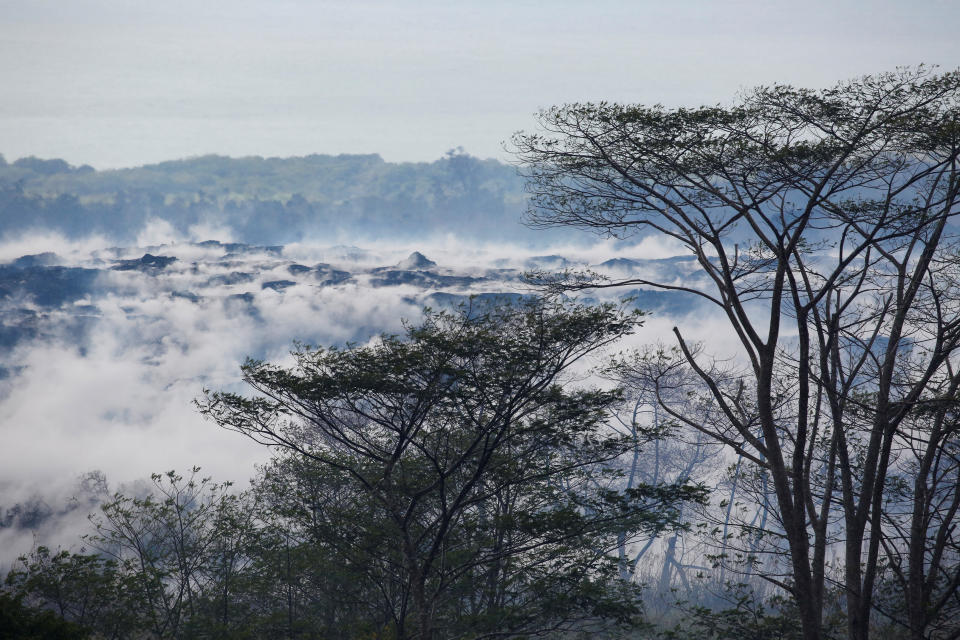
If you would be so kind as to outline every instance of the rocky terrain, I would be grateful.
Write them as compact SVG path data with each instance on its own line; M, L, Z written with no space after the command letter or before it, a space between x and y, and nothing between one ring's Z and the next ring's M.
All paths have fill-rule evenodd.
M114 482L134 481L148 472L199 465L217 477L242 481L266 454L262 448L202 421L192 403L206 389L242 389L239 367L247 357L284 361L294 341L327 347L365 341L379 333L401 331L404 321L416 322L426 307L437 309L535 295L523 274L586 270L619 278L651 276L694 283L699 274L690 257L643 259L643 249L624 248L617 257L597 260L607 249L540 254L512 247L271 246L209 241L91 249L69 244L55 251L19 255L0 264L0 419L6 442L0 453L0 545L22 550L34 533L68 531L62 520L82 517L89 497L80 489L93 470ZM695 312L696 296L632 287L587 292L586 300L625 300L659 318Z

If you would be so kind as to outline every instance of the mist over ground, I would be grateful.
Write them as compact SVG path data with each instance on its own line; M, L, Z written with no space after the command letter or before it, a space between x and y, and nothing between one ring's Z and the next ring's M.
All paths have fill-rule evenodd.
M0 418L7 444L0 453L2 562L8 563L36 543L72 545L98 495L89 488L91 471L101 472L103 496L123 486L133 487L150 473L201 466L205 474L244 485L258 464L269 459L268 449L204 421L192 403L206 389L243 390L239 367L246 357L286 362L294 340L315 345L361 344L377 334L401 332L405 321L416 323L425 308L449 308L471 300L535 294L522 275L529 270L556 271L585 268L615 276L655 274L689 281L697 275L692 258L676 246L641 238L632 243L605 241L534 246L437 234L417 241L383 238L354 245L295 242L278 246L239 243L227 228L195 227L184 234L168 221L154 217L136 232L136 244L118 246L102 233L73 238L57 233L9 233L0 244ZM643 329L632 340L637 345L665 339L677 318L685 318L694 339L717 337L692 295L633 289L596 291L589 300L631 298L629 303L650 312ZM218 240L200 234L218 233Z

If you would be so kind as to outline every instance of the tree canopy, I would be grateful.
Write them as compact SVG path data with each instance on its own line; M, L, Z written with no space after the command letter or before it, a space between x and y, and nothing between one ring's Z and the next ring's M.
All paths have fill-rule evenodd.
M709 283L705 287L640 278L607 282L585 274L543 279L543 284L561 290L628 284L684 291L713 303L740 347L735 363L717 361L675 327L676 349L641 354L633 364L634 380L656 392L660 406L676 419L726 445L770 481L777 521L766 534L772 560L763 576L796 598L805 639L822 638L827 591L838 586L851 638L866 639L873 612L908 628L915 639L953 630L956 585L960 575L953 521L960 497L952 452L958 432L944 420L956 396L960 316L954 218L960 211L960 72L937 73L922 67L855 79L820 91L777 85L749 91L732 105L686 109L610 104L574 104L547 109L539 115L542 131L515 136L514 143L531 194L530 223L539 226L577 226L617 237L643 233L677 241L695 256ZM891 503L891 486L911 487L912 507ZM892 589L907 605L891 606L880 597ZM688 411L691 397L713 411ZM842 558L840 568L830 562L833 553Z
M72 238L101 233L120 243L135 240L149 221L163 220L182 235L189 236L191 227L209 225L229 228L237 240L257 244L287 243L305 238L370 237L413 237L426 232L456 233L485 238L535 236L518 223L523 207L522 182L512 167L494 160L482 160L456 150L432 163L390 163L375 155L315 155L286 158L204 156L125 169L95 171L89 166L73 167L59 159L22 158L9 164L0 163L0 236L39 230L59 232Z
M629 583L619 581L611 551L622 533L632 537L678 524L676 508L682 501L702 498L702 490L690 485L615 487L616 461L633 443L604 428L605 411L620 399L619 390L574 389L562 384L573 366L632 330L638 320L608 307L572 307L540 301L511 306L465 307L455 313L429 313L423 325L409 328L405 336L384 336L374 345L335 349L299 349L294 370L254 361L244 366L244 377L259 396L212 393L201 408L220 425L287 451L354 498L349 508L356 525L326 537L327 543L348 550L361 546L379 571L377 581L388 586L383 595L397 637L438 637L528 635L628 620L638 613ZM323 518L344 517L318 505L313 507Z

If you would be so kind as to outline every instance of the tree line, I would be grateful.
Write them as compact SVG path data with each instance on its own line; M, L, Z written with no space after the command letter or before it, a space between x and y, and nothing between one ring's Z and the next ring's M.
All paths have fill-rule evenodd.
M279 244L308 239L336 241L339 236L394 237L421 237L425 233L455 233L478 238L537 238L519 223L524 203L522 183L511 166L492 160L480 160L460 150L453 150L433 163L388 163L376 155L313 156L284 158L206 156L123 169L97 171L88 166L74 167L59 159L21 158L9 163L0 156L0 236L33 231L55 231L72 238L101 233L117 242L133 242L150 220L162 220L187 238L193 226L227 227L238 241L257 244Z
M918 67L846 81L819 91L778 85L757 88L730 106L677 109L601 103L564 105L540 112L538 132L516 134L512 141L530 194L529 222L535 226L580 227L618 238L643 233L681 243L709 278L706 288L650 279L607 280L593 273L529 274L547 297L518 305L433 314L406 334L344 349L299 348L292 369L251 361L242 370L254 396L209 392L198 405L218 425L273 447L276 453L237 512L258 536L274 531L271 544L208 542L208 549L247 549L210 566L271 574L270 586L231 610L282 626L248 628L253 636L303 633L307 637L455 638L610 635L709 638L960 638L960 444L958 350L960 343L960 266L954 218L960 211L960 74ZM575 292L626 286L681 291L713 304L735 354L692 341L680 324L671 341L616 356L600 365L607 384L596 388L575 381L586 358L603 354L641 321L610 306L588 307L567 301ZM158 477L158 494L145 498L118 497L95 518L97 553L78 556L37 549L9 579L22 586L60 558L138 573L161 538L136 538L151 527L136 514L165 505L174 530L202 507L176 507L204 483ZM230 616L229 589L252 583L220 577L206 591L190 578L191 563L180 559L137 597L175 603L180 626L202 607ZM651 583L650 566L659 566L661 593L683 587L658 627L644 626L641 581ZM51 605L28 588L16 587L23 600ZM150 619L164 625L163 606L150 605ZM186 631L186 636L240 631Z
M616 461L636 443L604 428L607 411L622 400L620 390L573 386L566 379L576 364L633 330L640 318L615 309L533 301L510 306L475 305L452 312L429 313L423 324L370 345L336 349L300 348L292 370L253 360L242 369L255 397L212 391L198 402L201 412L219 425L272 447L275 453L248 491L239 493L194 473L185 478L173 472L153 477L154 488L142 496L114 495L92 519L94 529L79 552L35 548L6 578L12 592L104 637L296 637L347 638L516 637L602 630L636 624L640 611L635 585L619 578L616 545L680 526L680 504L702 502L706 491L692 482L620 485Z

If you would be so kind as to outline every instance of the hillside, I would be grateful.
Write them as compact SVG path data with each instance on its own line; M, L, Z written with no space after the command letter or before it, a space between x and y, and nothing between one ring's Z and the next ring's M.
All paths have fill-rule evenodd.
M176 232L190 237L192 227L225 227L236 241L265 244L285 243L307 239L326 240L362 237L370 239L455 234L484 239L529 238L544 241L544 234L531 232L519 223L525 200L522 181L511 166L453 151L433 163L387 163L378 155L315 155L287 158L205 156L126 169L98 171L87 165L75 167L62 160L28 157L9 162L0 156L0 237L36 230L55 231L70 237L103 234L118 243L131 243L148 222L159 219L168 222Z

